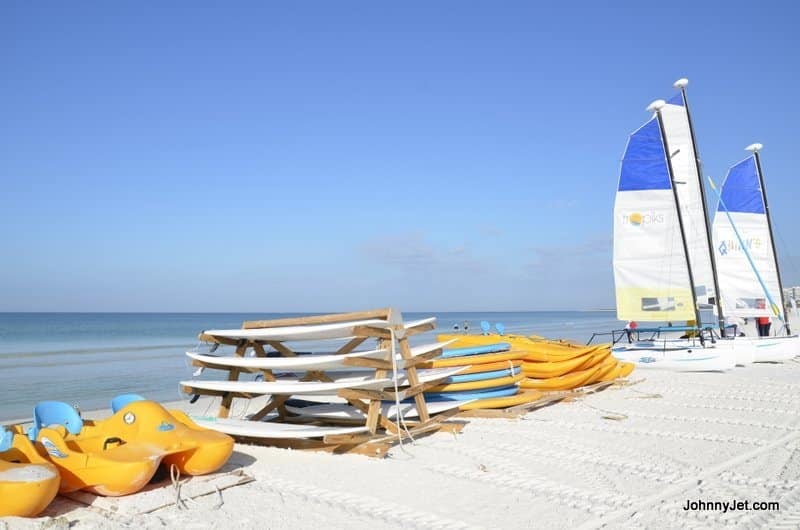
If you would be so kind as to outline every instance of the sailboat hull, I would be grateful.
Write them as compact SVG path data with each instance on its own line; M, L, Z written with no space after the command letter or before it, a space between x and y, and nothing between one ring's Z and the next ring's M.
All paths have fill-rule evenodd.
M732 351L738 366L743 366L756 362L781 362L791 360L800 353L800 337L794 335L790 336L758 337L741 337L717 339L715 347L724 350Z
M655 369L682 372L720 372L729 370L735 367L736 361L732 351L710 347L681 347L673 341L665 340L655 341L643 341L625 345L615 346L612 350L612 355L622 361L634 363L638 369Z

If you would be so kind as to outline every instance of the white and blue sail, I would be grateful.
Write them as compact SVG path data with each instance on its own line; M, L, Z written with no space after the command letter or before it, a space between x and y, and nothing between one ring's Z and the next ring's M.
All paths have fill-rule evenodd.
M755 154L730 167L723 183L713 225L713 236L721 299L726 314L741 317L765 316L782 318L780 283L765 202Z
M683 232L691 270L697 304L707 304L715 300L711 242L708 234L709 230L702 179L699 172L688 109L685 99L685 94L682 89L660 109L662 123L668 152L683 225ZM679 81L675 86L681 86Z
M618 319L657 322L699 321L698 301L707 302L715 293L710 244L703 201L695 196L703 195L688 113L684 105L659 100L649 106L656 115L630 136L622 162L614 209L614 269ZM669 336L645 338L628 334L628 343L618 342L613 349L613 355L619 359L635 363L637 367L678 371L723 371L735 367L733 352L719 350L701 335L678 339ZM698 267L698 277L705 288L700 292L695 287L694 266ZM687 237L687 224L692 233ZM683 208L682 199L689 205Z
M695 318L695 300L691 286L688 260L684 250L676 202L664 140L657 116L653 117L630 136L623 157L614 209L614 234L613 259L618 319L624 320L649 321L670 321L691 320Z

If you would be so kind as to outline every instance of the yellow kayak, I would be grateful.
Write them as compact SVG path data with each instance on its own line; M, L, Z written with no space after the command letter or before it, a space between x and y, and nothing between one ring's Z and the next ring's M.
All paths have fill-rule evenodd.
M502 352L456 357L434 359L415 365L419 368L442 368L459 366L482 365L502 362L506 365L499 369L506 368L508 361L522 360L526 354L525 352L517 351ZM485 370L476 370L480 372ZM460 372L464 374L469 372Z
M463 347L487 345L501 342L510 343L512 350L526 352L525 359L531 361L559 361L571 359L601 349L609 349L608 344L584 346L579 347L572 345L536 340L524 336L512 335L475 335L441 334L437 336L438 341L456 340L452 347Z
M586 370L578 371L556 377L543 379L527 378L520 382L520 388L533 389L545 391L562 390L569 390L591 383L597 375L604 368L600 366L596 366Z
M525 378L524 374L521 371L519 374L490 379L455 383L447 383L435 386L429 389L430 392L449 392L484 389L511 385L517 383Z
M610 355L610 350L602 349L590 352L575 358L557 361L525 361L522 366L522 371L528 377L540 379L544 379L564 375L570 372L583 370L591 367L601 362Z
M522 359L513 359L515 360L502 361L478 364L473 364L459 372L458 375L473 374L501 370L509 370L522 367L523 363Z
M34 517L43 511L58 493L60 478L58 471L54 465L46 461L35 449L32 444L19 428L15 428L16 432L7 430L0 425L0 516Z
M607 359L612 358L611 350L607 348L602 348L592 353L590 357L587 358L586 362L577 367L577 370L584 370L590 368L599 364L606 361Z
M598 374L597 378L597 382L603 382L612 381L615 379L626 377L632 372L635 367L635 363L622 362L618 362L603 373Z
M540 391L532 390L525 390L511 396L488 398L473 401L459 407L461 411L481 409L492 409L505 408L528 403L539 400L543 395Z

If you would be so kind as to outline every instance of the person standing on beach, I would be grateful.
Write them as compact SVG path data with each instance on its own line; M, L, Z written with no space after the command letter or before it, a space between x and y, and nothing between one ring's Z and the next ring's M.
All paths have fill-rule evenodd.
M760 316L756 318L756 322L758 330L758 335L763 337L769 335L771 325L771 321L770 317L766 316ZM757 309L766 309L766 301L763 299L757 299Z
M632 335L632 331L636 329L639 325L634 321L628 321L624 329L627 336L628 341L630 344L633 340Z

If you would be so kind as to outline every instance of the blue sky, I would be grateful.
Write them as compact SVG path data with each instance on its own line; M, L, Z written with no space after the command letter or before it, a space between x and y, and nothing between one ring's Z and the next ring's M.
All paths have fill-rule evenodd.
M0 311L332 311L394 306L406 311L584 309L614 306L611 260L612 210L620 160L628 134L648 119L647 103L673 94L672 81L685 76L705 172L719 179L754 140L765 144L762 157L786 285L800 285L800 233L795 229L800 183L796 164L800 46L795 27L800 8L788 2L624 2L555 2L547 6L534 2L226 2L125 2L0 2L0 183Z

